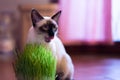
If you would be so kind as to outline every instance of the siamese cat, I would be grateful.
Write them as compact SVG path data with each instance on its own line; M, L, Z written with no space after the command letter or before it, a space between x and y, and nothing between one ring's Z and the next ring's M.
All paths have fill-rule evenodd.
M58 28L58 20L61 14L61 11L58 12L51 17L45 17L41 16L37 10L33 9L32 9L31 13L31 17L33 26L30 29L28 34L28 38L27 43L35 43L44 45L51 49L53 53L53 57L54 55L57 61L56 70L57 70L56 72L56 76L57 74L56 80L72 80L73 78L74 71L74 67L72 61L70 57L66 52L64 47L61 41L57 36Z

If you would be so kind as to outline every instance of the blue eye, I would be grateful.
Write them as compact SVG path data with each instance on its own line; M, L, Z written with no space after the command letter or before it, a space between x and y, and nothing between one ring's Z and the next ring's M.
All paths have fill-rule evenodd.
M55 31L57 31L57 28L55 27L52 29Z
M48 30L49 28L50 27L46 25L42 27L44 30Z

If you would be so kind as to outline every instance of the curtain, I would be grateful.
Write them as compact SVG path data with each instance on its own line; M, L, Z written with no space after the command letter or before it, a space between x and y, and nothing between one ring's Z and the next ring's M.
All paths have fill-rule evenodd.
M101 43L110 43L112 42L111 23L111 0L60 0L60 1L59 5L61 10L62 10L62 14L60 19L59 30L59 36L63 42L63 43L67 45L76 44L80 44L84 42L88 44L95 44L100 42Z

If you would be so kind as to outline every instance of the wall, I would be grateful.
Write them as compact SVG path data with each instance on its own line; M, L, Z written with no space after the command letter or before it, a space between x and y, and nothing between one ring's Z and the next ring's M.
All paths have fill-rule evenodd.
M0 11L13 11L17 12L18 10L18 6L22 4L45 4L49 3L49 0L0 0Z

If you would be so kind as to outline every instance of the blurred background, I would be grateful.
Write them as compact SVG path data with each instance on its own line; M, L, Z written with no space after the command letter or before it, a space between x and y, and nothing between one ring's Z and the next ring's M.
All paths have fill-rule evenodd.
M43 16L51 16L56 12L59 10L62 10L62 13L59 24L59 36L65 45L66 46L92 46L92 47L96 46L113 48L116 46L114 45L119 45L120 37L120 28L119 30L120 23L120 19L119 12L120 14L119 4L119 0L108 0L104 1L104 0L99 1L93 0L78 0L72 1L74 0L69 1L59 0L28 0L22 0L18 1L12 0L9 1L5 0L0 0L0 13L1 15L4 14L14 17L16 22L13 21L16 26L17 27L15 31L17 39L17 46L20 50L25 44L26 38L28 29L30 28L32 24L31 23L30 12L32 8L36 8Z
M30 12L32 8L34 8L38 10L43 16L51 16L59 10L62 10L62 14L60 18L59 25L59 31L58 35L64 44L67 51L72 57L75 65L75 68L77 68L75 75L76 79L74 80L79 80L79 78L84 78L81 80L114 80L118 80L118 73L120 73L120 70L115 71L119 65L120 67L120 59L119 61L120 52L120 4L119 6L120 0L16 0L0 0L0 23L3 23L3 19L6 24L10 20L11 22L7 27L2 24L0 24L0 29L4 27L5 31L10 30L9 32L13 35L13 37L15 40L16 44L15 48L22 50L26 42L27 35L28 29L32 26L31 21ZM105 76L101 76L104 75L101 73L108 73L111 72ZM108 58L108 56L112 56L112 58ZM98 73L94 72L98 69ZM94 75L88 75L90 74L85 74L89 73ZM88 76L89 79L87 79L87 77L82 76ZM86 67L90 65L90 68ZM83 67L80 70L79 67ZM84 70L88 68L88 71ZM80 72L82 71L85 75ZM7 17L2 17L4 16L9 16ZM102 67L103 68L98 68L98 67ZM97 63L99 62L100 64Z

